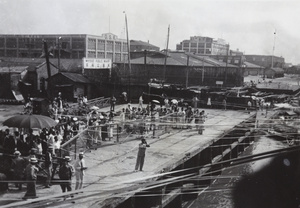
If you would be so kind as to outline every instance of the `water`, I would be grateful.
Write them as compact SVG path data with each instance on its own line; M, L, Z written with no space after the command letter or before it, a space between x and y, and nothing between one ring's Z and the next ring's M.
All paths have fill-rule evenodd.
M212 183L211 186L200 192L196 200L185 205L186 208L197 208L201 207L208 208L233 208L234 206L232 192L234 185L238 182L241 177L250 173L254 173L262 169L272 161L272 158L269 158L261 160L241 165L234 167L229 167L224 170L221 175L216 178ZM255 143L248 148L239 156L246 156L263 152L268 151L274 150L286 147L286 145L279 141L274 140L268 137L262 136L255 141Z

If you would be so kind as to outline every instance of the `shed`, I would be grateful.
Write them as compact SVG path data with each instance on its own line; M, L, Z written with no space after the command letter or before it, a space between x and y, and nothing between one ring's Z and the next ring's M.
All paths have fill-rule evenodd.
M87 96L88 99L92 98L92 85L93 83L86 77L81 74L75 73L65 72L61 72L51 76L49 80L48 78L48 83L51 87L51 93L54 97L55 96L60 92L62 93L62 98L67 100L70 101L75 101L80 95L85 96Z
M268 78L273 78L284 77L284 70L281 68L269 68L265 70L265 76Z

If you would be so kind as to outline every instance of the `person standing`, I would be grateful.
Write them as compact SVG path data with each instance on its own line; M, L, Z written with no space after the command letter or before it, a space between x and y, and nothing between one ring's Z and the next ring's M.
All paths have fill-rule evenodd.
M45 188L50 188L50 185L52 173L53 162L52 161L53 153L52 155L53 149L53 147L48 147L48 149L45 155L45 161L44 166L45 164L45 170L47 174L46 182L45 184Z
M24 178L24 173L26 166L27 160L23 158L20 157L21 155L20 151L15 151L14 156L15 154L15 158L12 161L12 169L14 174L14 178L16 187L20 190L22 189L22 181Z
M144 138L142 138L140 143L139 146L137 157L135 168L135 172L139 171L137 170L143 171L144 160L145 156L146 148L149 147L150 147L150 144L149 146Z
M208 108L211 108L212 107L211 98L212 97L208 97L207 104Z
M227 108L227 102L225 97L223 100L223 105L225 112Z
M142 109L143 107L143 99L142 94L139 98L139 104L138 108Z
M83 159L84 155L83 151L82 153L81 151L79 154L79 159L75 162L74 166L75 170L76 182L75 190L81 189L83 185L83 181L84 171L88 168L85 165L85 160Z
M36 191L36 186L37 174L39 169L36 166L38 162L38 160L34 157L32 158L30 158L30 162L27 166L25 170L25 175L27 183L27 191L24 196L23 199L36 198L37 198Z
M111 103L110 110L110 111L114 111L115 110L116 98L113 96L115 95L113 95L110 100L110 105Z
M72 191L71 183L73 174L74 174L74 167L70 164L71 158L70 160L70 156L65 156L62 165L60 166L59 173L59 177L61 181L60 184L62 191L62 192L66 192L66 190L68 191Z

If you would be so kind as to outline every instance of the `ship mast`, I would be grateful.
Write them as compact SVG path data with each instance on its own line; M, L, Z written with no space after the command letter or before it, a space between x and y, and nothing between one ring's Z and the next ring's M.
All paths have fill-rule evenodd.
M169 24L168 29L167 42L167 46L165 52L165 58L164 65L163 78L163 82L165 82L166 78L166 69L167 55L168 51L169 37L170 30L170 26Z

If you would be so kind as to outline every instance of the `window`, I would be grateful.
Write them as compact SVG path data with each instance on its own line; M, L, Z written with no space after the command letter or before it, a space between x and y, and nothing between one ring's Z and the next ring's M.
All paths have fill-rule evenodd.
M85 43L84 38L72 38L72 48L75 49L84 49L85 47Z
M96 39L90 39L89 37L88 42L88 49L92 49L95 50L96 48Z
M197 48L197 43L191 43L191 47L195 48L196 46Z
M113 41L107 41L107 45L106 50L109 51L113 51Z
M183 43L183 47L189 47L189 43L188 42L184 42L186 43Z
M116 42L115 45L115 51L117 52L121 52L121 42Z
M88 51L88 58L96 58L96 53L93 51Z
M103 40L98 40L98 46L97 50L105 51L105 41Z
M98 52L97 55L98 58L105 58L105 53L103 52Z
M125 43L123 43L123 52L127 52L128 48L127 50L127 44Z
M16 48L17 46L17 39L15 38L7 38L6 43L6 47L9 48Z

